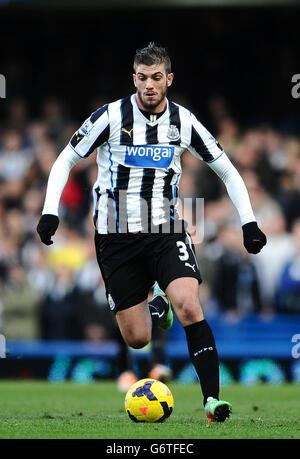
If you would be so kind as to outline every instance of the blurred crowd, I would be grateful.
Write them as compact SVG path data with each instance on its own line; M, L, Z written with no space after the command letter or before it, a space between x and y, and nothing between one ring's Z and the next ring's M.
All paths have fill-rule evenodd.
M97 172L95 153L81 162L73 169L61 199L60 210L60 225L52 246L47 247L40 243L36 228L43 206L48 176L53 162L80 124L67 115L64 107L58 99L45 100L38 120L30 119L25 100L17 99L9 101L7 115L0 126L0 331L9 339L80 339L99 341L115 336L115 323L107 304L104 286L95 257L91 191ZM204 197L204 236L201 243L195 246L202 276L201 300L207 316L222 314L230 320L239 320L247 314L273 315L279 313L300 313L300 138L284 134L267 125L259 125L244 129L228 112L226 102L221 98L213 98L210 104L213 133L241 174L246 184L258 223L267 236L268 244L259 255L251 256L243 248L241 227L238 215L227 194L224 185L208 166L187 152L182 156L183 172L180 187L180 197ZM104 96L91 104L91 111L106 102ZM173 97L176 102L187 104Z

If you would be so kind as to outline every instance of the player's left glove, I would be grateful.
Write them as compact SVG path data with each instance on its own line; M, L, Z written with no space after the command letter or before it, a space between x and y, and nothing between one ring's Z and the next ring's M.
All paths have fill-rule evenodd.
M243 233L243 237L244 245L248 253L255 254L259 253L263 247L264 246L266 245L267 241L266 235L259 229L257 223L255 222L251 222L242 226Z
M44 244L49 245L53 244L53 242L51 238L55 233L58 227L59 223L59 218L55 215L49 214L46 214L42 215L39 222L37 226L37 231L39 235L41 240Z

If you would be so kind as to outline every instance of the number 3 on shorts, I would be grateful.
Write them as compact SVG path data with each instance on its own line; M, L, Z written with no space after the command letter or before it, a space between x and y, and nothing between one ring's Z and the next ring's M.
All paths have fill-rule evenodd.
M181 261L185 261L189 259L189 254L187 250L186 244L185 243L181 241L177 241L176 243L179 250L179 254L178 256Z

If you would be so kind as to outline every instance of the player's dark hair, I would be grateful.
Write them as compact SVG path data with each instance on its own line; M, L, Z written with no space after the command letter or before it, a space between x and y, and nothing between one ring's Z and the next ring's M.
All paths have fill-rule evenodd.
M141 49L136 50L134 61L134 72L139 64L143 64L148 66L155 65L159 65L163 63L165 66L167 74L171 73L171 62L167 50L163 47L153 42L149 42L147 46Z

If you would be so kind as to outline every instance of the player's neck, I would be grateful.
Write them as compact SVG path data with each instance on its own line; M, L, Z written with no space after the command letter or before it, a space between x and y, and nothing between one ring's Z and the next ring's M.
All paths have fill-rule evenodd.
M162 112L156 113L151 112L142 110L143 109L139 109L142 114L149 120L152 122L154 122L164 114L166 109L165 108Z

